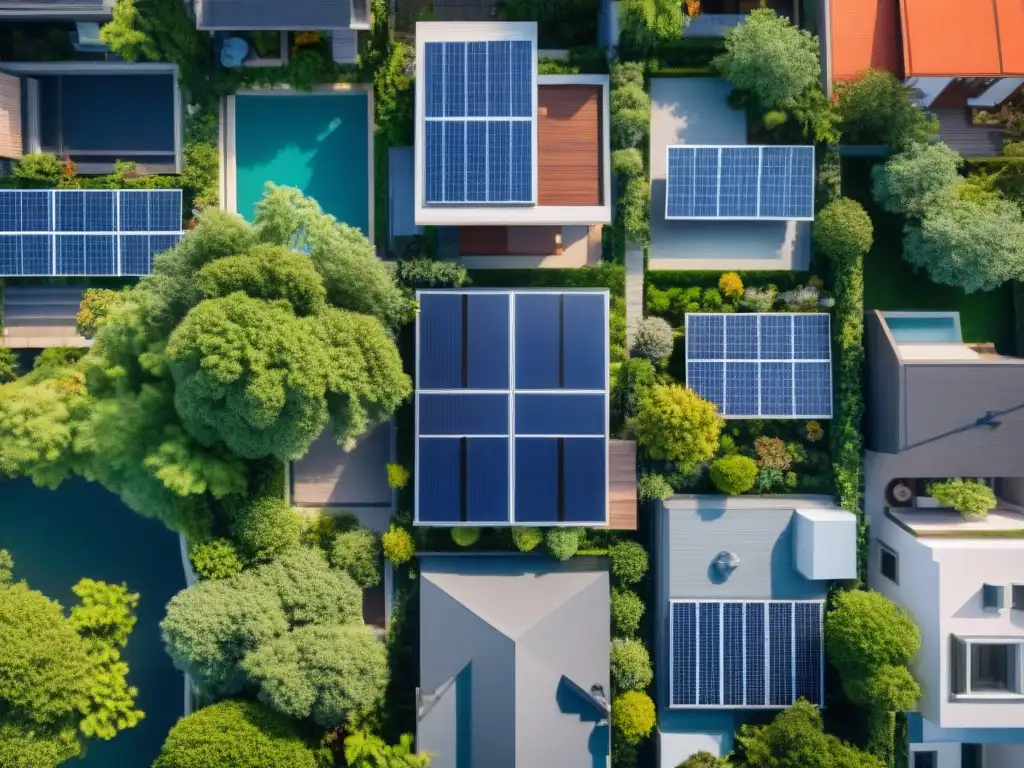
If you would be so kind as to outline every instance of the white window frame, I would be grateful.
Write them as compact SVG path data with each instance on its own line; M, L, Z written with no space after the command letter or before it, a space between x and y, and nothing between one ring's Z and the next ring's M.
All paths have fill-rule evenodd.
M961 636L953 634L951 638L949 671L950 677L949 684L951 701L1024 701L1024 638L1014 637L977 637ZM979 691L971 691L971 650L973 645L1008 645L1016 647L1015 669L1016 683L1016 690L1000 691L985 690ZM953 667L952 643L963 643L965 693L954 693L953 688L956 671Z

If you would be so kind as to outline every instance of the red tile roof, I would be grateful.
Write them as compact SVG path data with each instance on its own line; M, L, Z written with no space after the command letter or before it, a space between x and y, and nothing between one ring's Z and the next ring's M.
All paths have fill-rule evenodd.
M884 69L902 77L902 63L899 44L899 31L898 0L832 0L830 14L832 78L836 80L851 79L867 68Z

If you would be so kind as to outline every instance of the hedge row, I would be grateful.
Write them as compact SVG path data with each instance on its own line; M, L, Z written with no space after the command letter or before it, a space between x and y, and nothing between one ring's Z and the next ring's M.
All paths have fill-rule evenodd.
M645 275L645 284L664 290L675 287L684 288L695 286L705 289L710 288L718 288L719 281L722 276L722 270L711 271L699 270L678 270L660 271L648 271ZM762 270L745 270L740 274L744 285L761 285L774 284L780 292L806 286L811 273L798 271Z

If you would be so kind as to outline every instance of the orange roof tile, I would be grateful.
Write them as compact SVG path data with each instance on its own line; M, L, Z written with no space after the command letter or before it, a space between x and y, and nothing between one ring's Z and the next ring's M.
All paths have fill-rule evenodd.
M832 0L830 14L832 79L837 80L851 79L867 68L885 69L900 77L902 66L899 49L899 20L897 10L898 0Z
M901 0L904 69L907 76L994 76L1024 73L1024 0L975 0L969 3L962 0Z

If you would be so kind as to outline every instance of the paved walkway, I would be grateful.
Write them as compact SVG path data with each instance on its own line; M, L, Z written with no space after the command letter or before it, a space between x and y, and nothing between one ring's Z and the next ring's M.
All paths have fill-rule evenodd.
M643 307L644 253L642 247L634 243L627 243L627 247L625 259L626 273L625 283L626 299L626 326L627 348L631 348L633 338L639 323L643 316Z

